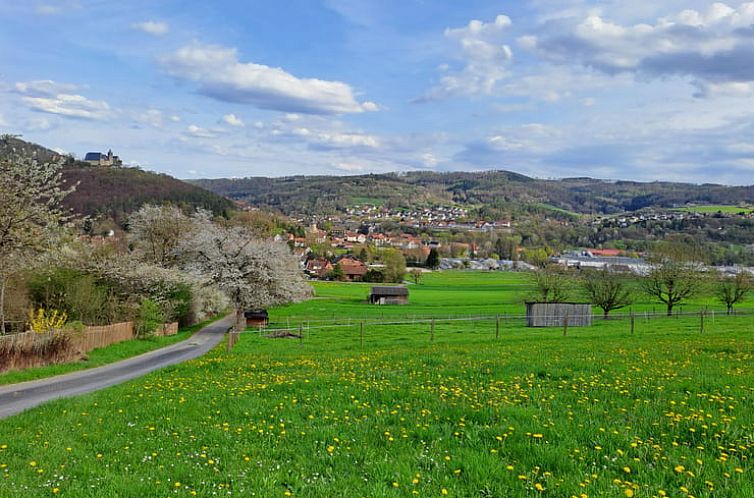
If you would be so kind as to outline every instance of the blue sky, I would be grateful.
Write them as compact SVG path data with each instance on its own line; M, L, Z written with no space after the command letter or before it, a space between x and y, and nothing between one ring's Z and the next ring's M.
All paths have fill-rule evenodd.
M411 170L435 171L505 169L543 178L581 176L600 178L753 184L754 175L754 2L541 0L515 1L457 0L366 0L210 1L0 0L0 132L22 134L26 139L82 157L86 152L112 149L127 162L182 178L374 173Z

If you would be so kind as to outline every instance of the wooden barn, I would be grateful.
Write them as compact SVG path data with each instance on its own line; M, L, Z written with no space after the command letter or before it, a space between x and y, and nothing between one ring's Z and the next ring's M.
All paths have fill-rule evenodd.
M371 289L369 300L370 304L377 304L381 305L390 304L398 304L396 305L408 304L409 291L406 287L398 286L376 286Z
M585 303L558 303L526 302L526 318L528 327L563 327L567 321L569 327L580 327L592 325L592 308L591 304Z
M269 316L267 310L263 310L259 311L246 311L244 314L246 321L246 326L250 328L253 327L253 328L266 327L269 322Z

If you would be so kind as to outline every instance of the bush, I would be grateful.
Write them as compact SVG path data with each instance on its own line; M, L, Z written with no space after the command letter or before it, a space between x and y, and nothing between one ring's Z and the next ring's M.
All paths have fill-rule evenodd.
M59 267L50 269L30 276L28 282L29 297L36 307L48 309L57 309L65 311L71 319L94 325L111 323L118 313L118 303L111 291L106 285L100 283L92 276L70 268Z
M380 283L384 282L384 275L382 271L375 269L369 269L362 279L363 282Z
M146 298L143 298L140 303L135 326L137 337L144 338L152 336L165 321L165 317L159 306L156 302Z

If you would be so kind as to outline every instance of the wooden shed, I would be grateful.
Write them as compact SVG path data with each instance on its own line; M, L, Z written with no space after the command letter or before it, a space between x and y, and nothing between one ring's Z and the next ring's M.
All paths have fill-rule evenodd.
M257 311L246 311L244 314L246 321L246 326L249 327L259 328L260 327L266 327L269 322L269 316L267 310L261 310Z
M400 286L376 286L371 289L369 300L370 304L378 304L382 305L389 304L408 304L409 291L406 287Z
M592 325L592 308L591 304L585 303L558 303L526 302L526 318L528 327L563 327L567 319L568 327L580 327Z

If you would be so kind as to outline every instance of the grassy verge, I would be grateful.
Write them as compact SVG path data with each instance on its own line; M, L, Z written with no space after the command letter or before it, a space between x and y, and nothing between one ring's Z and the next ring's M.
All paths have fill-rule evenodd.
M220 319L224 316L220 315L212 319L189 327L182 328L175 336L155 337L144 339L136 339L114 344L103 348L94 349L87 354L87 359L81 361L51 365L16 371L12 371L0 374L0 385L5 385L51 377L77 371L101 366L152 351L182 341L209 324Z
M230 355L220 346L205 356L90 395L52 402L0 422L0 497L210 496L319 497L595 497L749 498L754 495L754 410L752 358L754 325L746 318L717 316L701 334L695 316L638 320L632 335L625 321L598 320L593 327L577 329L530 329L507 322L496 340L494 323L439 322L431 337L428 323L366 327L362 341L358 325L314 329L302 340L270 339L246 332ZM402 307L404 313L422 313L431 307L461 313L501 305L501 294L490 288L515 284L509 277L465 274L445 274L427 279L431 293L411 292L418 302ZM360 309L378 316L380 307L363 304L363 290L356 285L318 285L318 300L271 311L299 324L303 317L341 315Z

